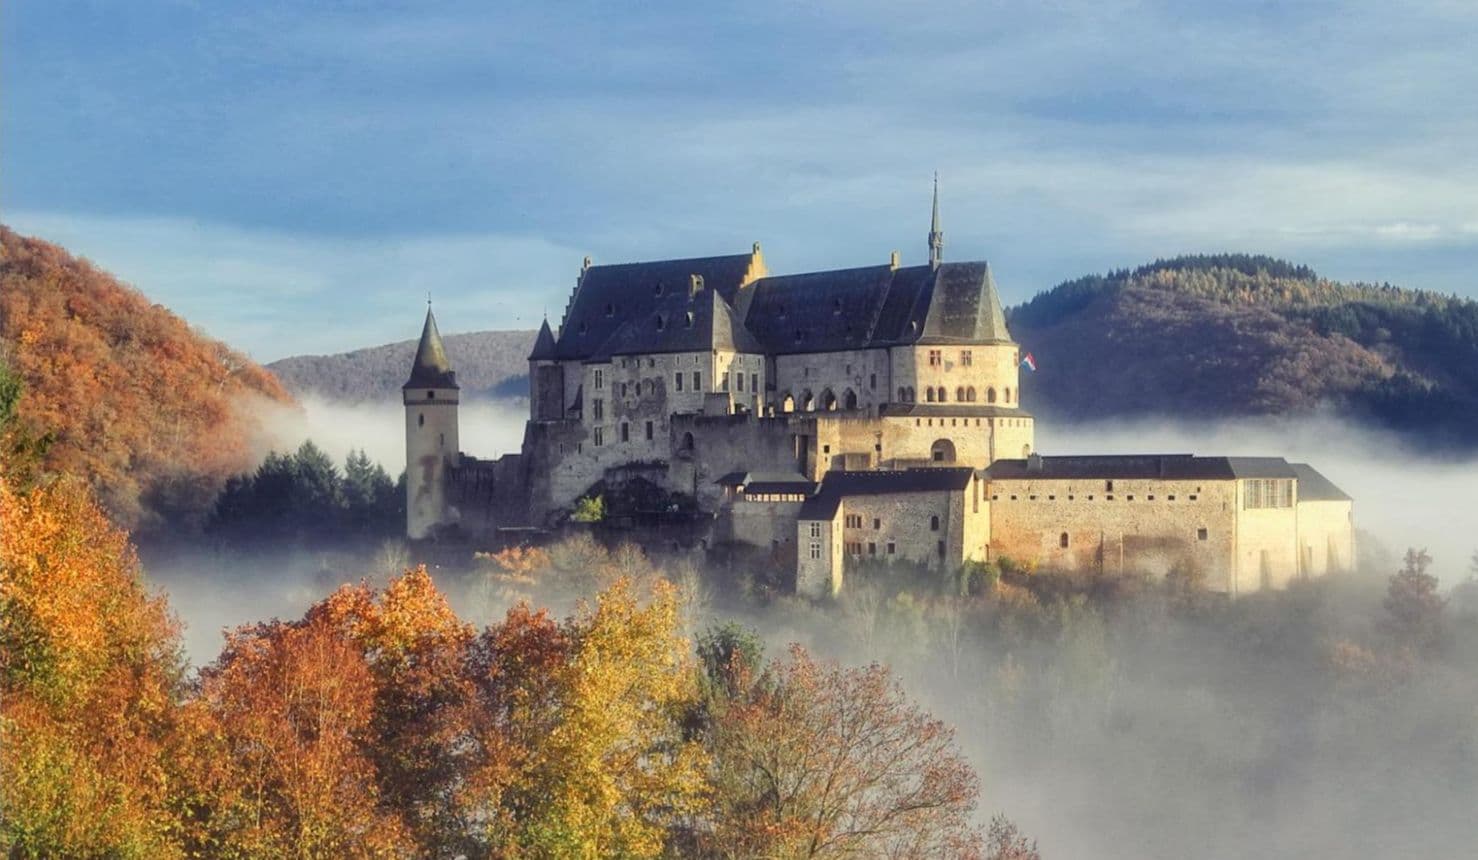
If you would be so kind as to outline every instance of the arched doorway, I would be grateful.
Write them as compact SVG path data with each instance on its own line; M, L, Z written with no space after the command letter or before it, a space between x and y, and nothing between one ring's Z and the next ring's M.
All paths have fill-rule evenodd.
M931 461L935 463L953 463L956 459L956 454L955 447L952 441L947 439L938 439L931 446Z
M809 390L805 390L801 396L800 407L802 411L809 412L815 411L816 404L814 395Z
M850 411L858 409L858 398L855 392L849 388L845 391L843 403L845 409Z
M823 390L821 401L821 406L824 411L835 411L838 406L838 402L834 393L829 388Z
M795 402L794 398L789 392L785 392L779 406L779 411L783 414L791 413L795 411Z

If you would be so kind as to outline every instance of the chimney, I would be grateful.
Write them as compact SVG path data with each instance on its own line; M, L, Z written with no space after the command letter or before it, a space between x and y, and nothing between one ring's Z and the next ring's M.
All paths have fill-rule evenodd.
M692 274L690 277L690 298L696 297L704 288L704 277L698 274Z
M1040 454L1033 452L1028 455L1026 463L1028 472L1035 473L1040 473L1043 469L1043 460Z
M896 270L900 267L900 254L898 250L892 250L890 258L890 265L891 269Z

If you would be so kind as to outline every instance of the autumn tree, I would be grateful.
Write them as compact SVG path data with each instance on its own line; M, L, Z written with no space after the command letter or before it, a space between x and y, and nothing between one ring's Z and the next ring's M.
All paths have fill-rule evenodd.
M1403 568L1389 578L1387 595L1383 604L1388 614L1386 621L1389 629L1405 643L1421 649L1433 648L1440 640L1442 612L1445 602L1437 592L1438 578L1426 572L1432 560L1425 550L1408 548L1403 560Z
M1003 816L995 815L990 822L986 845L986 860L1041 860L1041 856L1037 849L1036 842L1020 834L1015 824Z
M372 749L377 692L374 674L360 646L338 623L333 613L320 604L299 622L274 622L241 628L229 635L223 655L203 672L199 697L192 705L196 766L184 775L189 787L183 802L187 843L194 855L247 857L406 856L413 846L400 818L381 801Z
M479 640L485 651L479 657L486 697L506 722L508 735L523 740L501 794L502 819L492 847L497 854L525 853L540 857L655 857L662 852L672 825L699 807L705 792L705 757L699 744L682 736L682 717L691 709L696 693L692 659L680 632L678 594L663 581L654 585L652 600L641 604L626 581L619 581L557 630L523 608L513 611L504 626ZM517 681L526 664L545 668L543 676Z
M169 766L175 742L182 668L176 624L162 598L149 594L142 583L137 562L124 534L112 525L81 482L64 478L19 495L0 477L0 751L0 852L11 857L170 857L178 854L169 807Z
M711 741L715 794L711 825L699 838L704 854L722 857L916 857L971 856L979 848L979 836L971 824L978 788L977 777L956 748L951 729L913 705L889 671L877 665L853 670L815 660L795 645L786 659L771 664L742 692L715 712Z

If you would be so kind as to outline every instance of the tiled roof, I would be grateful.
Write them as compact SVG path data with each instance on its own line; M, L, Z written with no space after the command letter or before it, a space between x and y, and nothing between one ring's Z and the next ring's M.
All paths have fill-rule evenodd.
M541 325L534 345L527 359L531 361L552 359L556 357L556 346L552 331L546 318Z
M1297 496L1300 501L1351 501L1351 497L1334 484L1322 474L1306 463L1294 463L1290 465L1298 476L1298 487Z
M561 359L590 359L628 322L639 326L653 320L660 306L669 314L677 310L671 306L674 297L681 302L687 302L693 275L701 277L706 288L717 291L727 301L732 301L750 268L752 254L735 255L598 266L592 266L584 271L566 312L556 343L555 357Z
M942 264L936 271L924 266L894 269L888 265L770 277L754 282L745 323L771 354L790 354L872 348L914 343L960 343L1010 340L1000 302L988 265L983 262Z
M925 468L885 471L832 471L825 474L816 494L803 504L798 515L800 519L831 519L844 499L850 496L964 490L975 471L967 467Z
M1297 473L1283 458L1215 457L1201 457L1188 454L1162 455L1116 455L1048 456L1025 459L1006 459L994 461L984 472L987 478L997 480L1017 480L1124 479L1151 478L1171 480L1226 480L1252 478L1295 478Z
M432 312L429 307L409 378L403 388L421 387L449 389L459 389Z
M650 313L630 318L615 331L609 339L587 358L592 361L607 361L614 356L624 355L721 350L748 353L762 353L763 349L757 340L738 322L728 302L706 283L695 292L690 284L657 298Z

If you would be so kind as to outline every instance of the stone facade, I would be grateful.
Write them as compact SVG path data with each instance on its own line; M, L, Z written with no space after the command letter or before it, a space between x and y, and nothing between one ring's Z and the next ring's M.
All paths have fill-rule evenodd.
M842 587L849 558L887 557L948 571L968 561L1004 558L1094 573L1200 571L1210 587L1232 594L1285 586L1290 579L1349 567L1355 563L1350 499L1310 467L1274 459L1167 456L1042 458L1035 452L1034 419L1019 402L1020 347L1011 339L990 268L984 263L942 263L942 235L935 226L929 266L900 267L896 253L887 265L779 276L770 275L757 243L748 254L582 268L557 333L545 321L529 357L530 415L521 452L487 462L457 453L455 382L430 315L406 395L409 535L420 539L458 522L473 531L543 525L558 519L583 496L637 477L686 498L712 523L709 540L766 548L794 566L800 591L822 597Z

